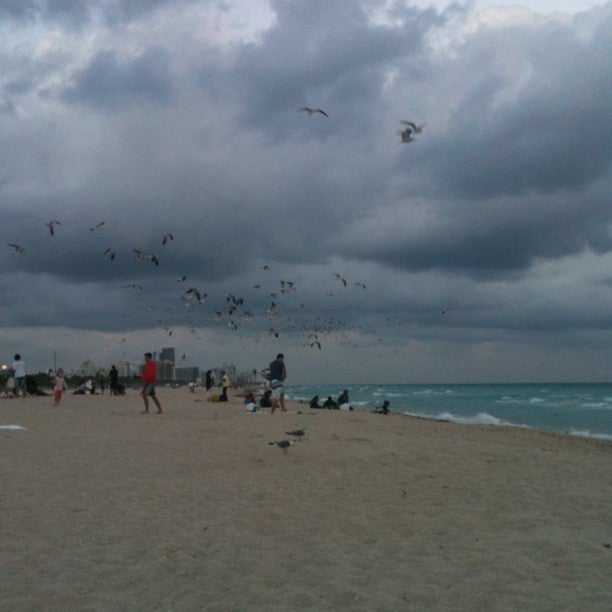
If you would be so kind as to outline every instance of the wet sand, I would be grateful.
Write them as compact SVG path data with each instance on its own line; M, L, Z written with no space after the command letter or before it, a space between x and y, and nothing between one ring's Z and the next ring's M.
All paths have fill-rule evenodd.
M233 389L228 403L195 402L204 392L162 389L158 391L166 413L141 415L142 403L135 390L123 397L66 395L57 409L51 397L0 400L0 426L21 425L23 430L0 429L1 467L1 610L545 610L609 610L612 599L612 443L518 429L460 425L416 419L397 414L376 415L364 410L349 412L315 410L290 402L288 414L248 414ZM289 438L284 432L306 426L308 434L285 452L267 442Z

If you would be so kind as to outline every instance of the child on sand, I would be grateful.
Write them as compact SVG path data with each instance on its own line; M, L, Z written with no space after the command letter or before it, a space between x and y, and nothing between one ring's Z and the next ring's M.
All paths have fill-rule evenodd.
M67 389L67 388L64 376L64 371L60 368L56 373L54 380L54 406L59 406L61 399L63 391Z

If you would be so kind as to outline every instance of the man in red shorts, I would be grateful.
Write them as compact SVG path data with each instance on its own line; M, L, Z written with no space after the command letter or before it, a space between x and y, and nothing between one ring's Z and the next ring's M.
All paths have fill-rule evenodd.
M157 368L156 364L153 360L150 351L144 354L145 360L145 365L141 376L143 384L143 387L141 391L145 407L144 411L141 413L149 413L149 397L153 400L158 409L156 414L161 414L163 411L155 392L155 385L157 378Z

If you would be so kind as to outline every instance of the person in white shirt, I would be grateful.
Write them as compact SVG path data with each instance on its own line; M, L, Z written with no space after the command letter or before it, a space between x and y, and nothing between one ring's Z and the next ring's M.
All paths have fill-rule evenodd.
M26 396L26 367L25 363L21 358L20 354L15 354L14 358L15 360L12 365L12 368L15 381L15 385L14 390L16 398L19 396L19 391L21 390L23 398L27 397Z

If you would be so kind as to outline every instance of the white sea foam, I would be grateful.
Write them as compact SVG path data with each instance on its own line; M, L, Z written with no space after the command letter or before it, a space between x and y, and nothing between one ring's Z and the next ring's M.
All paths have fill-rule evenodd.
M467 425L509 426L512 427L522 427L526 428L528 426L513 423L505 421L487 413L480 413L470 416L462 416L447 412L439 413L435 415L419 414L404 412L404 414L428 419Z
M0 425L0 429L15 430L24 430L27 429L19 425Z
M605 434L601 434L593 433L588 430L584 430L570 429L569 434L575 436L593 438L608 441L612 441L612 435Z
M580 407L585 409L594 410L612 410L612 404L605 402L590 402L592 403L585 402L587 403L582 403Z

